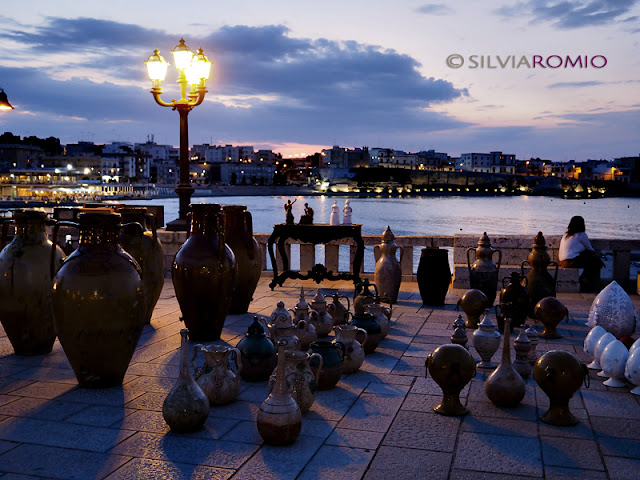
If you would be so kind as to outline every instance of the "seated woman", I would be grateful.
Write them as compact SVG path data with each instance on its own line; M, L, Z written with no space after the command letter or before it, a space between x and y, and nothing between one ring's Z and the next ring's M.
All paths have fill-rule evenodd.
M561 240L559 250L559 259L561 267L570 268L583 268L584 270L580 278L580 292L591 292L597 290L599 286L600 276L600 269L605 266L594 250L585 232L585 223L582 216L574 216L571 219L567 229Z

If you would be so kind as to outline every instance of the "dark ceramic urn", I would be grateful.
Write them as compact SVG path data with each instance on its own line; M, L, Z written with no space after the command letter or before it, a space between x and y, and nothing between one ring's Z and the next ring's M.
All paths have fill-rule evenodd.
M437 413L448 416L460 416L468 413L468 409L461 404L459 397L461 391L465 386L476 374L475 362L472 356L463 346L455 344L446 344L438 347L427 357L426 364L427 374L430 374L443 391L443 397L441 402L432 409Z
M341 342L333 341L326 339L318 339L310 345L309 353L318 353L323 358L318 380L318 390L329 390L335 387L341 377L343 370L343 362L346 351L344 346ZM316 364L312 361L311 365L313 368Z
M369 313L364 313L360 314L356 314L352 315L352 319L349 324L359 328L361 328L367 332L367 338L362 346L366 354L373 353L384 337L380 324L374 315Z
M249 327L245 337L240 340L236 346L241 354L242 369L240 371L240 375L245 381L256 382L268 380L273 372L277 363L276 348L266 335L263 327L257 316L254 316L253 322Z

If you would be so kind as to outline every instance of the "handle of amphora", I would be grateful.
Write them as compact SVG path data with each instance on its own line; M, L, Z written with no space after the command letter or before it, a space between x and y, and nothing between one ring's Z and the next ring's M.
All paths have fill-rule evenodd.
M498 254L498 261L496 267L497 265L497 272L499 273L500 268L502 259L502 251L500 250L494 250L494 252L492 252L492 255L497 252Z
M528 264L530 269L531 267L531 265L529 261L528 260L524 260L521 264L521 277L525 277L526 278L524 274L524 268L525 264Z
M239 375L241 373L242 369L241 353L239 349L237 348L230 348L231 352L229 353L233 354L233 358L235 366L235 368L232 368L233 372Z
M309 367L311 368L317 383L319 380L320 371L323 365L323 359L321 355L317 353L314 353L309 356L310 366L311 364L311 360L315 358L316 358L318 363L316 367Z
M376 262L380 259L381 254L379 245L375 245L373 249L375 263Z
M471 265L470 254L472 251L475 255L476 254L476 250L472 247L471 247L467 249L466 254L467 258L468 270L471 271ZM477 255L476 258L477 260Z
M358 327L357 328L356 335L356 339L362 346L366 342L368 338L368 334L367 331L362 328ZM361 342L357 337L358 333L362 333L363 335L363 339Z

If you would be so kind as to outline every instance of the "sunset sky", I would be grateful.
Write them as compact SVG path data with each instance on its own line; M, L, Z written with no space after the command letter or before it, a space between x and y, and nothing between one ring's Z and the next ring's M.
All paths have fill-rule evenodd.
M381 147L415 151L433 149L456 156L461 153L500 150L523 159L538 157L562 161L640 155L640 0L489 1L453 0L447 2L355 0L312 2L283 0L222 2L209 0L188 2L135 0L79 1L23 0L3 3L0 13L0 83L16 110L0 113L0 132L9 131L19 136L59 137L64 144L81 140L102 143L114 141L143 142L152 134L158 144L179 144L178 114L153 102L144 62L156 47L172 65L171 50L182 37L193 51L201 47L214 64L205 102L190 113L190 143L252 145L291 154L309 154L331 145ZM166 100L179 96L173 64L163 85ZM584 67L566 65L567 55L574 63L579 55Z

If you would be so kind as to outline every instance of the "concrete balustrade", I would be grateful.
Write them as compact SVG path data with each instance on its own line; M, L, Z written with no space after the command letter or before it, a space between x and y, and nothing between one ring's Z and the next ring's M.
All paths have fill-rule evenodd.
M404 249L401 263L404 281L416 281L416 267L422 248L429 247L439 247L452 249L451 266L454 288L468 288L469 284L466 250L477 246L479 235L431 236L396 236L396 243ZM625 287L629 284L631 257L631 251L640 251L640 240L591 239L593 246L599 252L612 252L611 277ZM520 265L527 257L533 244L534 236L491 236L492 247L502 250L502 264L500 277L506 277L513 271L520 271ZM298 263L302 271L307 271L317 263L324 263L329 270L338 271L340 262L340 245L349 245L349 265L352 265L356 247L350 239L344 239L327 243L324 248L324 258L319 258L313 245L309 244L300 244ZM170 277L170 266L176 252L186 240L186 233L159 230L158 234L165 253L166 262L165 274ZM559 268L558 277L558 292L579 292L579 270ZM268 266L267 244L270 233L255 233L255 237L260 246L263 260L263 276L272 276L272 270ZM545 236L551 261L558 261L558 249L561 236L557 235ZM363 235L365 246L371 247L381 243L380 235ZM287 253L291 262L291 245L300 243L292 239L286 243ZM279 271L283 271L277 248L274 248ZM367 256L374 253L368 248L365 252L365 264L373 265L373 261L367 261ZM373 271L362 271L363 277L372 279ZM471 260L476 259L472 253Z

